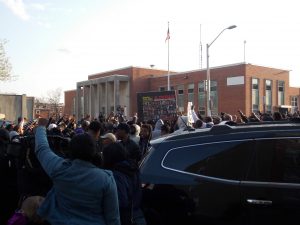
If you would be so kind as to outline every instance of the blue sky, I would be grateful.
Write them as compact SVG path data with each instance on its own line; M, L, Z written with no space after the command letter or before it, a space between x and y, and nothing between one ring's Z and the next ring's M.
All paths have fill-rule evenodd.
M77 81L86 80L88 75L99 72L132 65L137 66L147 67L151 64L160 69L167 69L167 46L165 42L168 21L170 21L170 70L181 71L199 69L199 60L200 24L202 24L203 69L206 65L205 52L205 45L213 40L216 35L224 28L234 24L238 27L223 33L210 49L210 66L217 66L242 62L244 58L244 40L246 40L246 61L255 64L291 70L291 86L300 86L300 19L296 0L276 1L263 1L213 0L209 1L189 0L184 1L170 0L80 0L48 0L0 0L0 39L9 40L5 47L12 64L14 74L18 75L18 80L9 82L0 82L0 92L9 93L25 94L38 97L46 96L48 91L59 87L65 90L75 89Z

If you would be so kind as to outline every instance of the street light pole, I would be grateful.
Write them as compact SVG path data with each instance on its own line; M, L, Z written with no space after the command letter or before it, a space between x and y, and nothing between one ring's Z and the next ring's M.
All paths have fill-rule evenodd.
M207 75L206 80L207 78L206 83L206 95L207 103L206 101L207 116L211 116L211 111L210 104L211 100L210 96L211 98L210 81L210 75L209 58L209 49L210 45L208 44L206 45L207 61Z
M209 58L209 48L217 39L225 30L229 29L233 29L237 27L236 25L232 25L222 30L217 36L211 43L206 45L207 65L207 74L206 79L207 77L206 94L206 100L207 116L211 116L211 94L210 81L211 83L210 76Z

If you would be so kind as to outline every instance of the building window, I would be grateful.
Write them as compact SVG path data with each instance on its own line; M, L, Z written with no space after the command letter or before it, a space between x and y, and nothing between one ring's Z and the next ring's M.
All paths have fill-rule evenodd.
M284 105L285 101L284 102L285 94L284 96L285 86L284 88L285 82L283 81L278 81L278 105Z
M159 87L159 91L167 91L167 87ZM172 92L174 90L174 86L171 86L170 89Z
M259 110L259 79L253 78L252 81L252 111L254 112L258 112Z
M177 103L179 111L182 112L184 111L184 85L178 85L177 88L178 93L177 98Z
M265 112L268 113L272 113L272 81L270 80L266 80L265 83L265 103L264 101L265 107Z
M218 98L217 85L217 81L211 81L210 87L211 91L210 93L211 101L211 111L212 115L218 115Z
M159 87L159 91L166 91L166 87Z
M298 111L298 97L296 96L292 96L291 99L292 113L294 113Z
M200 114L204 116L206 112L205 113L206 108L205 105L206 107L205 94L205 81L200 81L198 84L198 110Z
M188 102L190 102L194 103L194 84L189 84L188 87Z

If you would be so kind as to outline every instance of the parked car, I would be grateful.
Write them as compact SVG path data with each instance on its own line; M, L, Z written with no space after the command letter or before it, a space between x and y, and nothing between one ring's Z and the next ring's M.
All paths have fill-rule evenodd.
M215 224L298 224L300 220L300 123L294 122L279 123L271 122L248 125L236 126L221 125L208 129L190 130L178 135L173 135L153 141L151 148L141 164L141 178L144 185L144 204L145 212L149 224Z

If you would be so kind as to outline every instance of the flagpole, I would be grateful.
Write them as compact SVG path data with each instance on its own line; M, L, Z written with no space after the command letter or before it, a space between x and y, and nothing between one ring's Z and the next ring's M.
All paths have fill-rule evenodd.
M244 40L244 63L246 63L246 40Z
M170 91L170 78L169 63L169 39L171 38L168 38L168 91ZM168 34L169 32L169 21L168 23Z
M202 37L201 39L202 35L201 28L201 23L200 25L200 38L199 51L200 51L199 56L200 60L199 58L199 68L202 69L202 39L201 41Z

